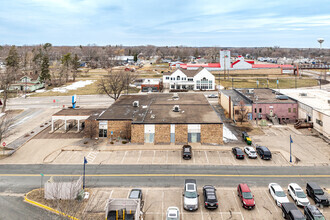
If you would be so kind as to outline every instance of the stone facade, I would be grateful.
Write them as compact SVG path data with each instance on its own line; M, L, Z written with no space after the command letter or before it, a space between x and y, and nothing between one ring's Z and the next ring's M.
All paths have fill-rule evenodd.
M175 127L175 143L179 144L182 143L187 143L188 141L188 125L186 124L176 124Z
M201 143L204 144L223 144L223 124L201 124Z
M108 121L108 138L112 138L111 137L111 131L113 131L113 135L112 137L115 138L119 137L123 139L130 139L131 137L131 121L127 120L128 121L123 121L111 120L113 121Z
M156 124L155 127L155 144L169 144L170 142L170 124Z
M131 143L139 143L143 144L144 142L144 125L142 124L132 124L131 127Z

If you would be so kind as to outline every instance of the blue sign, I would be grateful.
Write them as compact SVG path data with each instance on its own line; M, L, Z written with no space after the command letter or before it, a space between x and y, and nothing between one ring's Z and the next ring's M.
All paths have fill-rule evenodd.
M111 131L111 135L113 135L113 131Z

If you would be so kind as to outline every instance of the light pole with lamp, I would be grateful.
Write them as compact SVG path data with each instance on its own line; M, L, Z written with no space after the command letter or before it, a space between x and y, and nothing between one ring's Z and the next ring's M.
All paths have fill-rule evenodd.
M256 113L256 124L258 127L258 104L257 106L258 102L258 96L256 96L256 111L255 109Z

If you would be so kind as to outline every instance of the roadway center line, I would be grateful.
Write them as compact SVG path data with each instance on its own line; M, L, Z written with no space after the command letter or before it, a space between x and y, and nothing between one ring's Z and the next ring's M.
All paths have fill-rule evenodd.
M194 177L258 177L279 178L302 178L306 177L315 178L330 178L330 175L267 175L263 175L257 174L259 175L237 174L87 174L84 176L93 177L185 177L189 176ZM7 177L40 177L40 174L0 174L0 176ZM62 177L69 176L82 176L79 174L44 174L44 176L57 176L59 177L64 176Z

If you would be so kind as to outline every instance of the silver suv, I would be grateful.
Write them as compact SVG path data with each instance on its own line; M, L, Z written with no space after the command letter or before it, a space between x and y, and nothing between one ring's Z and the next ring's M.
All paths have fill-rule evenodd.
M198 197L199 197L197 190L197 184L195 179L186 179L185 182L183 197L184 195L184 201L183 206L184 204L184 209L190 211L195 211L198 209L199 205L199 201Z

